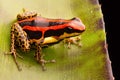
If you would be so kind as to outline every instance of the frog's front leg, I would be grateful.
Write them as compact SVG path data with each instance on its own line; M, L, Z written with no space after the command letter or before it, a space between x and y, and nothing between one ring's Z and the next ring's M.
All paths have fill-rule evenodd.
M21 25L20 27L18 23L15 23L11 28L11 45L10 52L13 56L15 62L19 71L21 70L21 69L16 59L17 56L20 57L17 53L15 47L16 45L20 47L22 49L24 50L22 51L28 51L29 49L29 41L28 41L26 33L25 33L21 27Z
M80 47L81 47L81 43L78 42L81 40L81 37L74 37L76 38L72 37L70 38L68 38L64 40L65 41L63 42L68 44L68 48L71 48L71 44L74 44Z
M54 62L56 61L54 60L46 60L43 58L44 56L42 53L42 46L44 45L38 44L36 46L36 50L35 57L37 61L41 64L43 72L44 71L46 70L45 64L49 62L55 63Z

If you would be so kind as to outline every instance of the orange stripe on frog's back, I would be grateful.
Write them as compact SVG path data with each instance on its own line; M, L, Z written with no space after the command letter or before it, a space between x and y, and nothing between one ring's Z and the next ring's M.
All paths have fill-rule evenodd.
M53 30L64 29L64 28L69 26L66 24L62 25L59 25L47 27L38 26L32 27L34 26L25 26L24 25L23 30L26 29L32 31L40 31L44 32L48 30Z

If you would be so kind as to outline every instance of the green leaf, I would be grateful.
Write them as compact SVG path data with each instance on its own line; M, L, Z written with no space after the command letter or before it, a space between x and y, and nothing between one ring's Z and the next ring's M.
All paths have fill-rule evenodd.
M0 80L5 80L3 79L10 80L113 80L112 70L111 69L111 65L109 62L109 57L107 49L105 48L106 42L106 36L104 26L103 16L101 10L101 8L97 0L28 0L18 0L0 0ZM23 8L34 11L38 12L42 16L48 18L57 18L70 19L74 17L79 17L86 26L86 31L81 35L81 39L80 43L82 44L82 48L75 45L71 45L71 49L68 49L66 44L63 43L63 41L60 42L42 49L43 50L43 54L45 54L45 59L55 59L57 63L50 63L45 65L47 69L47 71L42 71L41 66L34 58L34 54L35 50L31 50L30 52L26 53L19 50L20 49L17 50L20 55L24 57L23 59L17 58L17 59L19 63L22 68L22 71L18 71L14 61L12 55L4 55L4 53L9 52L10 46L10 28L12 24L16 19L16 15L21 12Z

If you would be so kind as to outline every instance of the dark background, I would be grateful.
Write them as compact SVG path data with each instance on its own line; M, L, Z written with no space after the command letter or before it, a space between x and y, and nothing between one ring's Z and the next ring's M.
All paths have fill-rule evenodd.
M120 80L120 58L119 54L120 56L120 47L119 45L120 41L119 37L120 39L120 28L119 30L120 25L118 24L120 24L119 15L120 7L117 7L120 5L118 1L117 3L117 0L99 0L99 2L101 5L101 7L102 11L105 24L105 29L107 34L106 34L108 46L108 51L110 59L112 63L111 62L112 66L112 69L113 75L115 79L116 80Z

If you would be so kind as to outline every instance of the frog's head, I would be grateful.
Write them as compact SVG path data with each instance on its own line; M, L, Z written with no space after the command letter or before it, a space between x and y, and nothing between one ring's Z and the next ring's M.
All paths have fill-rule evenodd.
M80 19L80 18L75 17L73 18L67 22L62 25L61 26L63 27L59 27L62 29L58 29L56 33L58 36L59 34L59 39L63 39L67 37L75 36L79 35L84 32L86 28L85 27L85 26Z
M72 33L79 34L80 34L86 30L84 29L86 29L84 24L83 23L80 19L81 18L74 17L74 19L73 17L67 25L66 24L67 28L66 26L65 31L69 34L74 34Z
M38 16L37 15L37 13L33 11L27 11L23 9L23 13L17 15L17 20L19 21L30 18Z

